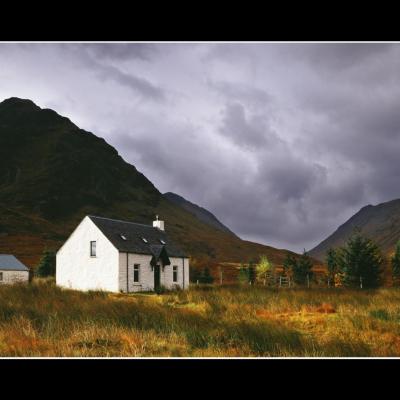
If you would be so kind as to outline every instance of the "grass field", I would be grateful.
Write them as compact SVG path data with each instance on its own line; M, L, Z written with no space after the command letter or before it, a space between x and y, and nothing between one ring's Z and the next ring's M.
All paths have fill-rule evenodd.
M308 290L251 288L247 287L198 287L185 292L176 292L159 295L151 294L121 295L98 292L84 293L56 288L52 282L44 281L28 285L0 286L0 356L70 356L74 357L97 356L143 357L196 356L202 357L265 356L400 356L400 289L387 288L374 291L353 291L338 289L316 289Z

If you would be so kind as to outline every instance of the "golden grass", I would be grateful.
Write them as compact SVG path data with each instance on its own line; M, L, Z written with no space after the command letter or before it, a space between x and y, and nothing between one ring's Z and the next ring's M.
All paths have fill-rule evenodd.
M0 356L36 356L83 357L90 356L147 357L151 356L168 357L190 357L329 356L337 357L358 356L400 356L400 289L391 288L372 291L353 291L338 289L325 290L273 289L235 286L227 287L197 287L185 292L172 292L161 295L147 294L135 294L129 295L94 292L85 293L57 288L52 281L40 280L30 285L0 286Z

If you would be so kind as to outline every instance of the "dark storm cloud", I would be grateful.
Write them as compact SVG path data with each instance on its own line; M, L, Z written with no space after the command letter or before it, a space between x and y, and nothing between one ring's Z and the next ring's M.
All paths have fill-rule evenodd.
M292 44L283 44L280 50L291 57L295 56L300 59L304 59L315 67L316 71L321 67L336 71L353 67L368 62L370 58L378 57L392 48L392 44L372 43L351 43L347 44L339 43L329 43L311 44L305 43L296 45Z
M59 45L67 51L72 52L78 60L79 60L88 68L96 72L101 80L112 80L122 86L142 95L145 98L157 101L164 101L166 97L165 91L160 87L143 77L141 77L132 71L126 72L114 64L119 61L131 61L139 60L147 63L151 61L152 56L158 53L155 45L138 43L139 44L128 44L124 43L106 44L92 43L90 44L75 44Z
M52 106L82 127L104 138L117 148L121 155L141 171L162 191L173 191L210 210L241 237L298 251L317 244L363 206L400 197L400 51L400 44L285 44L103 44L77 44L0 46L0 91L2 97L17 96L31 98L43 106Z
M165 93L163 89L157 86L146 79L136 76L130 73L126 73L113 66L105 65L98 65L98 71L100 78L106 80L110 79L113 80L122 86L132 89L134 92L138 92L146 98L149 98L156 101L165 101Z
M249 148L257 148L260 146L264 146L273 141L277 140L276 135L269 125L268 119L262 115L250 116L246 115L246 111L243 105L237 102L226 105L223 112L222 123L219 132L230 139L237 144Z
M149 61L156 56L158 51L158 47L154 44L140 43L115 43L111 45L103 43L92 43L90 44L84 44L83 48L95 57L97 58L109 60L122 60L139 59Z

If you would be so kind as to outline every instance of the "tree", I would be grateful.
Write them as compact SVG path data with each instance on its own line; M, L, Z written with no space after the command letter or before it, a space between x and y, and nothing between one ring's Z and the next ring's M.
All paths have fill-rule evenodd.
M249 269L245 266L242 263L239 270L238 279L239 283L244 284L248 284L249 282Z
M211 275L208 267L205 267L203 270L203 271L200 278L200 282L205 284L209 284L213 283L214 279Z
M201 275L201 271L197 268L195 268L191 267L189 271L190 281L196 283L197 283L198 280L200 283Z
M395 252L391 260L392 270L393 283L394 285L398 285L400 281L400 240L399 240L396 245Z
M256 269L257 279L262 281L264 286L266 285L267 280L268 276L272 271L273 267L271 263L269 261L266 255L261 255L258 264L256 265Z
M292 265L293 279L295 283L300 285L308 283L311 278L312 278L313 274L312 270L313 264L305 249L304 249L303 253L297 262L296 260Z
M383 263L383 259L380 251L377 245L371 240L362 236L359 230L356 230L348 240L346 244L337 254L337 261L340 269L343 273L343 285L351 287L373 288L379 286L380 282L381 268Z
M285 259L283 263L283 275L287 275L289 271L293 271L293 269L297 263L296 259L293 254L292 254L288 252Z
M333 282L334 284L335 280L336 274L340 272L338 264L336 251L332 248L329 248L327 252L326 261L327 266L328 270L328 277L329 283Z
M250 285L254 285L255 284L256 276L255 268L254 266L255 262L252 258L252 260L250 260L248 268L248 276Z
M36 275L40 277L55 276L56 270L56 260L55 253L56 252L45 249L47 250L44 250L43 254L35 270L36 271Z

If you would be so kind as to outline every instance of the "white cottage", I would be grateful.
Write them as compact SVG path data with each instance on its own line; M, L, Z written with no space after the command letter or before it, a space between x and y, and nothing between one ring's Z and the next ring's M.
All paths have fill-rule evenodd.
M14 256L9 254L0 254L0 284L11 284L19 282L29 282L29 269Z
M167 236L164 230L164 222L157 220L153 222L153 226L93 216L86 216L59 250L56 256L56 284L62 287L80 290L102 290L116 292L158 291L162 287L170 289L176 288L187 289L189 285L189 259Z

